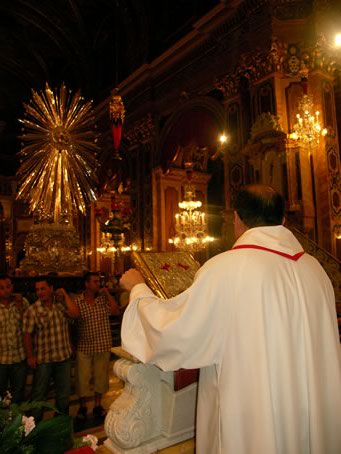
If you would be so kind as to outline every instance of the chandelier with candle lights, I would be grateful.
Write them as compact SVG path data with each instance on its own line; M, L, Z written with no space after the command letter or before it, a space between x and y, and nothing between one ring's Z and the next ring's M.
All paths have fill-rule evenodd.
M302 145L311 147L315 144L319 144L321 136L325 136L328 131L321 125L319 117L320 113L317 109L314 113L313 95L308 95L308 69L304 62L302 63L302 67L300 71L301 79L301 84L303 91L303 95L298 105L298 112L296 115L296 121L289 136L292 139L301 143Z
M319 117L320 114L318 110L314 112L313 96L311 95L304 94L302 98L299 103L298 110L300 111L296 115L296 122L293 126L292 134L290 134L290 138L301 142L306 145L310 145L314 143L318 144L320 142L320 138L327 134L327 129L322 127Z
M173 238L169 239L169 243L174 245L177 249L187 250L191 252L195 252L203 249L211 242L215 239L207 234L207 226L205 212L200 210L202 206L202 202L196 199L196 194L195 187L192 182L192 163L185 163L187 181L184 187L184 200L178 204L180 211L175 216L175 230L176 234Z

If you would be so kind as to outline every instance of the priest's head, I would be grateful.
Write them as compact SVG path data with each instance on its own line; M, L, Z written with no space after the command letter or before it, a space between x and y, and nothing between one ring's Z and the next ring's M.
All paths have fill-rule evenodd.
M272 226L284 224L285 203L283 196L270 186L264 185L246 185L240 189L234 200L234 229L236 240L247 230L251 228L263 226Z

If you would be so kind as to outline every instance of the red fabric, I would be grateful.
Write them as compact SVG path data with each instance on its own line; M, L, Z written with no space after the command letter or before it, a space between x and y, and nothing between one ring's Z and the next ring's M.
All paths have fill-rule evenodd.
M64 454L94 454L94 453L93 449L89 446L82 446L84 447L76 448L72 449L64 452Z
M188 386L193 383L197 382L199 377L199 369L180 369L174 372L174 391L177 391L182 389Z
M118 151L119 147L121 139L122 129L122 123L116 123L118 124L112 123L111 127L112 129L112 134L114 145L114 149Z
M302 251L294 255L291 255L278 251L268 248L256 245L238 245L232 248L235 249L243 249L247 248L263 250L266 251L280 255L291 260L297 261L304 253L304 251Z

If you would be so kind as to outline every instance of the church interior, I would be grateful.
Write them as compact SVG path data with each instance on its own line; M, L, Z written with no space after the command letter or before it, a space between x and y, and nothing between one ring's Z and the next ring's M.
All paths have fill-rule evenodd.
M242 185L253 183L271 185L284 196L286 205L286 224L307 251L319 260L333 283L340 327L341 317L341 6L340 0L113 0L65 0L41 2L37 0L2 0L0 6L0 272L13 276L16 292L23 292L34 302L34 281L38 274L49 274L71 292L79 292L83 273L88 270L101 272L102 281L121 299L122 311L127 301L118 287L119 277L144 253L188 253L200 264L233 246L233 198ZM115 348L119 348L119 318L111 321L116 337ZM120 378L124 381L126 372L122 369ZM122 448L120 452L140 452Z

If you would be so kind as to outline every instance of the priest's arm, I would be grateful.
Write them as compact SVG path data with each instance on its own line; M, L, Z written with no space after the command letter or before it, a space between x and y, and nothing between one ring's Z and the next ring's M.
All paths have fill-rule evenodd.
M120 283L124 288L131 291L129 304L124 314L121 333L122 339L122 347L142 362L155 364L164 370L176 370L180 368L199 368L219 363L222 354L223 338L226 334L220 310L225 298L218 294L216 283L213 275L208 280L208 271L202 272L205 266L198 271L193 285L182 293L168 300L158 298L146 284L140 272L136 270L129 270L123 276Z

